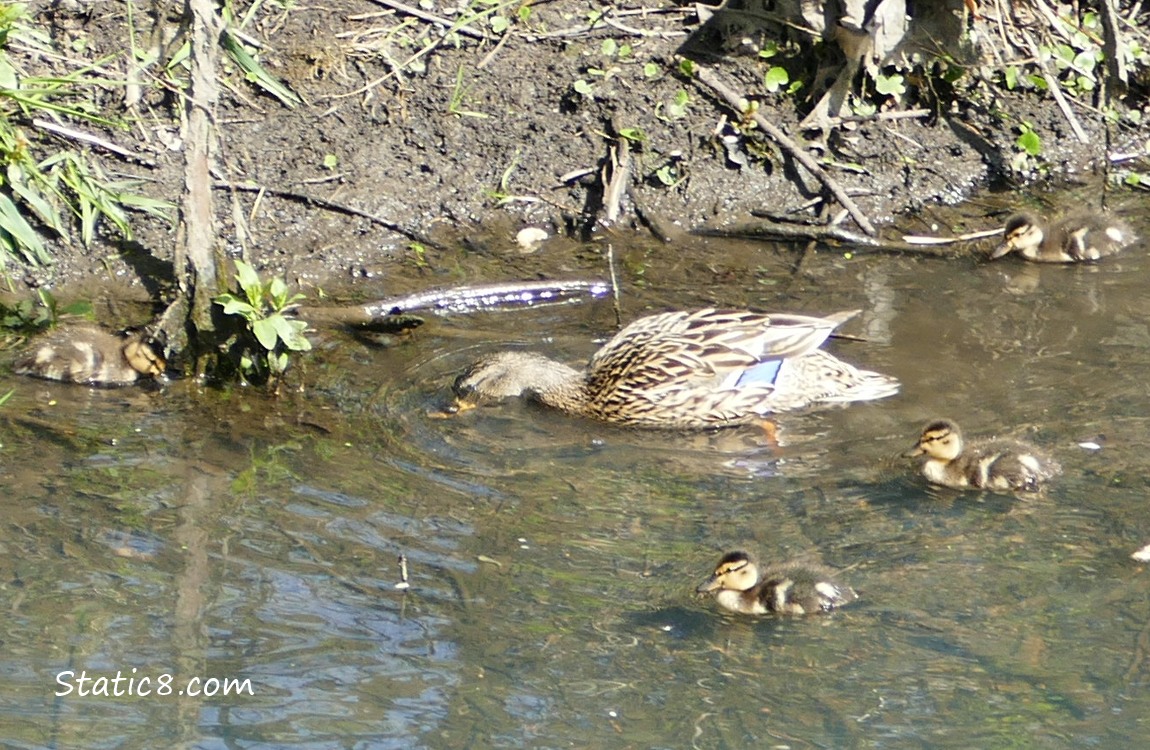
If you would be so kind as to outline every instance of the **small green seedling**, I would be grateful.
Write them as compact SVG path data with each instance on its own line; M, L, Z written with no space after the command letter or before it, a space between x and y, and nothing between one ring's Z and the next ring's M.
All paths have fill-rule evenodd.
M289 295L286 283L278 277L264 283L252 267L241 260L235 260L236 279L243 293L242 297L231 293L223 293L212 300L222 307L225 314L237 316L245 320L245 333L250 333L258 345L258 350L249 345L241 347L239 369L244 378L265 380L275 391L289 363L289 352L309 351L312 345L306 336L307 322L285 316L305 297L301 294Z

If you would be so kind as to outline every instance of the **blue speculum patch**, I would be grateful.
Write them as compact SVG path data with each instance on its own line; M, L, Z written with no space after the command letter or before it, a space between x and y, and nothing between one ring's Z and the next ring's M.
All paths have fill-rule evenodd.
M774 384L784 360L774 359L761 362L743 372L735 383L735 388L761 384Z

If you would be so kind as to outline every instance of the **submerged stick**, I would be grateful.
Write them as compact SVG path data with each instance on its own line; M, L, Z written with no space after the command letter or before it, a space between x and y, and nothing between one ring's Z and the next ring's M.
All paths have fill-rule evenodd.
M595 299L609 294L610 286L602 281L571 280L554 281L514 282L433 290L351 306L302 308L296 311L297 315L308 320L360 325L375 323L393 316L424 312L436 314L466 313L491 310L501 310L578 303L588 298Z
M700 229L693 232L700 235L751 239L768 238L786 240L802 240L828 243L838 242L851 244L853 252L882 252L916 254L938 257L956 257L962 254L946 246L953 244L972 241L999 234L1001 230L974 233L955 238L928 238L905 236L900 240L871 237L833 225L800 225L765 221L760 223L723 229Z
M622 327L621 302L621 295L617 276L613 244L608 243L607 250L607 258L614 310L617 326Z

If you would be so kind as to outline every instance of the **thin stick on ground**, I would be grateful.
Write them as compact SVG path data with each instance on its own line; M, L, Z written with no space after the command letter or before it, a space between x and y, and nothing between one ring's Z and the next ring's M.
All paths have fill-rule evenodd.
M461 35L479 39L486 39L488 35L464 24L454 26L455 22L447 18L433 14L395 0L369 0L374 3L397 11L453 30Z
M877 235L875 227L842 187L817 163L813 157L791 139L788 135L758 112L754 112L751 116L758 127L825 186L850 214L858 226L869 236ZM696 74L691 80L703 83L724 99L742 116L746 100L725 84L716 73L707 68L695 63Z
M630 142L625 138L620 136L611 150L610 157L610 169L604 166L602 178L605 185L604 202L604 221L608 224L614 224L618 219L622 210L622 200L630 181L631 167Z
M42 119L36 118L31 121L34 126L61 136L93 145L115 154L148 166L154 167L156 162L138 153L100 137L86 132L56 124Z
M445 249L441 244L436 242L426 235L370 213L338 202L293 191L271 187L232 182L224 180L217 180L212 183L213 188L267 194L336 212L363 218L411 240L436 249Z
M1079 142L1084 143L1089 143L1089 138L1071 109L1067 100L1056 77L1050 72L1049 67L1041 58L1040 50L1030 35L1023 30L1018 29L1040 70L1049 90Z

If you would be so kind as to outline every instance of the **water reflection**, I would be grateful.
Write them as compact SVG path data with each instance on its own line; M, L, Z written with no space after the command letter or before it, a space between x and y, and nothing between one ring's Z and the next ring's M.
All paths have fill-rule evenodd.
M0 694L0 740L13 746L203 744L396 747L583 746L996 747L1020 742L1055 747L1138 742L1148 715L1150 605L1145 570L1126 556L1146 541L1148 305L1143 283L1150 259L1140 247L1098 266L1069 268L819 253L793 278L785 251L710 240L671 265L659 263L666 250L636 247L626 262L649 286L629 285L625 317L714 300L801 312L865 308L847 328L869 340L831 342L835 354L903 380L903 394L885 401L780 417L778 444L752 428L689 435L619 429L513 403L439 420L452 377L478 353L520 344L579 363L614 329L610 305L433 320L404 346L379 351L334 331L323 332L304 396L273 403L247 391L215 392L178 382L163 393L88 390L0 377L0 391L18 390L0 410L0 477L6 513L0 532L0 587L8 615L2 664L10 688ZM1026 438L1057 455L1066 470L1047 492L1024 498L930 488L899 458L927 418L957 418L974 434L1004 433ZM758 621L726 615L691 592L721 551L737 545L772 561L802 556L838 568L863 599L831 616ZM255 696L150 698L54 697L55 674L64 668L106 674L135 667L145 673L252 678ZM399 553L408 555L412 587L397 590Z

